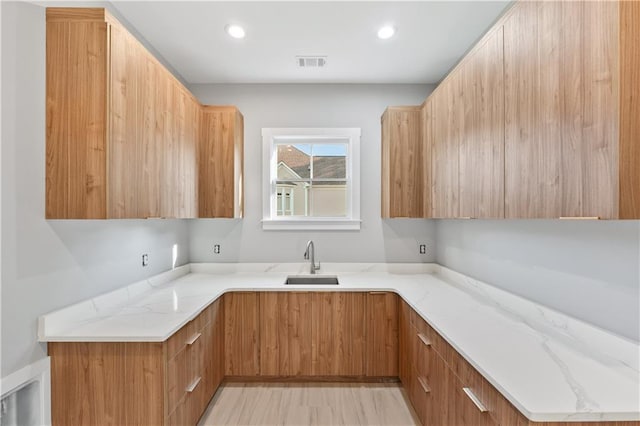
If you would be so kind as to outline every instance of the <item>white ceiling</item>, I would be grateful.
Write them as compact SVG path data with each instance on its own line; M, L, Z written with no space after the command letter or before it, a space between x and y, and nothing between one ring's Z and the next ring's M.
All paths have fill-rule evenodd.
M497 18L510 2L504 1L353 2L258 2L112 1L113 7L190 83L437 83ZM299 69L294 58L298 55L328 55L327 65L320 69ZM223 30L228 23L241 24L246 30L246 38L242 40L231 39ZM391 40L379 40L375 34L382 24L393 24L398 30Z

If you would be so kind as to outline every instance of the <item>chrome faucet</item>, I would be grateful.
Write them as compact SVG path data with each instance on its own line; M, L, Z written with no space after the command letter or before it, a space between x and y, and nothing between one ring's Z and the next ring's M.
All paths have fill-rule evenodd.
M304 254L304 259L306 260L310 260L310 274L315 274L318 269L319 271L320 267L320 263L319 261L316 267L315 260L315 253L314 244L312 240L309 240L307 244L305 253Z

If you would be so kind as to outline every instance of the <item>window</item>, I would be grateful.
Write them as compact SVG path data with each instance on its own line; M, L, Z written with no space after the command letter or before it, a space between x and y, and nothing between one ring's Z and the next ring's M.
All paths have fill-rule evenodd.
M312 230L360 230L359 171L359 153L360 129L348 128L282 128L278 129L264 128L262 132L263 140L263 229L274 230L280 229L285 230L299 229Z

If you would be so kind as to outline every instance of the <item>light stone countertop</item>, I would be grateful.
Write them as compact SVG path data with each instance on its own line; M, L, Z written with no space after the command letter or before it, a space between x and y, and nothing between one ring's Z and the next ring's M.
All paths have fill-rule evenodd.
M207 306L227 291L374 291L387 290L396 292L437 331L472 365L531 421L640 420L640 344L631 341L435 264L322 264L321 274L337 274L341 283L337 286L284 286L286 275L308 273L308 264L190 264L112 292L40 317L38 334L40 341L99 341L103 342L142 341L163 341L196 316Z

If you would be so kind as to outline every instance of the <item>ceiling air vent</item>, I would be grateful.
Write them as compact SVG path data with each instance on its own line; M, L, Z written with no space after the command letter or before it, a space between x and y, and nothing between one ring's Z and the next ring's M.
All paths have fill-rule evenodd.
M297 56L296 61L299 67L304 68L320 68L325 66L327 62L327 56Z

